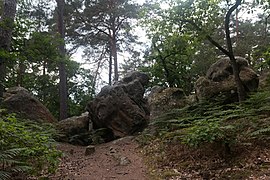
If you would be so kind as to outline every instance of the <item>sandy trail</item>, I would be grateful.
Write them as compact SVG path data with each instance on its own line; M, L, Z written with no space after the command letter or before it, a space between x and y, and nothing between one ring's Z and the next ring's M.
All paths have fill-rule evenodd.
M134 137L127 137L118 140L96 146L93 154L85 156L85 147L81 146L76 146L62 143L58 145L58 148L64 152L64 156L58 169L56 174L49 176L49 179L58 180L147 180L146 170L147 170L140 155L137 142L134 139Z

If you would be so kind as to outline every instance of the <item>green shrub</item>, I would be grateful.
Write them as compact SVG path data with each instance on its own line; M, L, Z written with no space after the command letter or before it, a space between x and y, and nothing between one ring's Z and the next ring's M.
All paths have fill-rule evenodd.
M16 116L11 114L0 117L0 179L8 179L15 173L22 172L27 174L38 175L42 170L46 172L54 172L58 165L61 155L60 151L56 150L53 139L54 131L52 127L48 125L40 125L24 120L17 120Z
M177 139L183 143L192 146L199 146L200 144L218 142L224 144L239 143L243 143L252 139L266 140L270 138L270 122L268 117L270 116L270 91L260 91L253 94L243 103L241 105L237 103L227 104L223 104L219 101L213 102L209 102L205 101L194 104L181 109L175 109L155 119L150 125L155 131L156 136L165 140Z
M183 136L182 142L191 146L193 146L197 147L201 144L206 142L207 143L220 142L224 144L233 142L233 140L231 136L227 135L229 130L232 131L235 127L230 125L226 126L222 126L220 122L218 121L201 121L199 122L198 122L194 125L186 130L186 132L185 136Z

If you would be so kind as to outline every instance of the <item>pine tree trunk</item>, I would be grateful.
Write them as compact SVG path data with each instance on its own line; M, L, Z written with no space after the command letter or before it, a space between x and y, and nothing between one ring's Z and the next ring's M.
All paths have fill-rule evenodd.
M19 61L19 67L17 73L17 81L16 85L18 86L22 86L23 87L24 86L23 82L25 71L25 67L22 61Z
M111 87L112 83L112 58L113 60L112 56L112 52L110 50L109 64L109 84Z
M225 18L225 25L226 39L228 51L228 55L230 59L233 68L233 72L236 85L238 94L238 99L240 103L245 100L246 96L246 92L243 84L240 78L239 73L240 73L239 68L236 61L233 51L232 44L230 36L229 24L230 22L230 17L234 10L236 10L239 5L241 4L241 0L236 0L236 2L228 11Z
M4 0L3 3L3 11L1 15L0 22L0 51L3 52L7 53L9 51L12 33L16 11L17 1L15 0ZM6 87L4 87L6 72L6 62L7 64L5 57L1 56L0 57L0 104L1 102L3 97L4 89Z
M64 9L65 1L63 0L56 0L57 4L58 14L58 31L63 41L63 42L59 47L60 52L62 59L59 64L59 74L60 80L59 85L60 103L60 120L66 119L68 115L68 107L67 102L68 102L67 83L67 78L65 64L65 45L64 40L65 36L64 25Z
M117 50L116 35L116 31L114 25L112 28L113 35L112 33L112 54L114 66L114 81L117 82L119 78L118 69L118 65L117 54Z

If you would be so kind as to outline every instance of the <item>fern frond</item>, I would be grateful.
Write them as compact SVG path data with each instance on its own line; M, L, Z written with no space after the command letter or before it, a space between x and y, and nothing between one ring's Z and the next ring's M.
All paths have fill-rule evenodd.
M0 169L0 179L2 180L6 180L11 179L11 177L10 173L9 173L5 171L1 171Z
M251 133L251 136L255 136L268 134L269 133L270 135L270 127L265 128L261 129L255 131Z
M0 161L3 159L12 158L18 155L23 151L27 149L28 148L12 148L14 149L9 149L1 152L0 150Z
M19 173L20 172L26 172L32 170L33 168L29 166L23 165L18 165L20 166L15 166L11 168L10 169L11 172Z

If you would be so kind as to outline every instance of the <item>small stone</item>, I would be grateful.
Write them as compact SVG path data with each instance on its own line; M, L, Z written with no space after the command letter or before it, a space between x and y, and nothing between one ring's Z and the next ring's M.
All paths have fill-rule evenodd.
M93 154L95 151L95 146L91 145L89 145L88 147L87 145L85 152L85 156L87 156Z
M125 166L131 163L131 161L126 157L121 157L120 160L119 164L122 166Z
M74 149L72 149L68 152L72 155L74 154Z
M113 154L117 152L116 149L115 149L112 147L110 147L110 153Z

